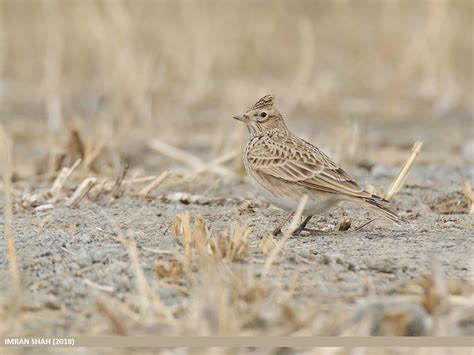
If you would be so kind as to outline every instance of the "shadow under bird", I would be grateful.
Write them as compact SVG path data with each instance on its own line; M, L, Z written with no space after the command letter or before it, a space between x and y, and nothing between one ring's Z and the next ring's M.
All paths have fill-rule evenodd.
M308 199L303 212L306 218L293 234L299 234L306 229L307 224L313 215L321 214L341 201L353 201L373 209L397 224L401 223L401 218L386 207L389 202L381 197L370 193L361 188L354 179L317 147L293 134L287 127L281 113L274 107L274 95L265 95L244 114L233 118L245 123L249 132L249 139L243 153L243 160L246 171L251 181L260 193L274 205L291 212L273 232L274 236L278 234L286 223L292 216L303 196L308 194Z

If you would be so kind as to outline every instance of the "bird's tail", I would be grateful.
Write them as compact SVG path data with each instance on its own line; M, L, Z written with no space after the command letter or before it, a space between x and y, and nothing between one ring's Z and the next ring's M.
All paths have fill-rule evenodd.
M380 213L385 217L393 222L399 226L401 226L402 222L404 222L404 220L394 212L384 206L384 203L387 204L390 202L378 196L374 195L370 196L372 197L363 198L364 201L373 209Z

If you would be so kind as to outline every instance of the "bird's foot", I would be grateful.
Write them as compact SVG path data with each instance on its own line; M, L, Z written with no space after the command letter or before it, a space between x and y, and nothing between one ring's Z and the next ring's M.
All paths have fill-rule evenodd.
M294 212L292 212L288 214L277 227L273 230L272 234L273 236L277 236L277 235L281 234L282 230L282 229L284 226L288 221L294 214Z

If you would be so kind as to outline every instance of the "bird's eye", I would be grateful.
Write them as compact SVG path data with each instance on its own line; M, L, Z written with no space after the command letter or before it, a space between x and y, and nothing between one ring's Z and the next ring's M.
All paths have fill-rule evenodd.
M265 112L261 112L260 115L261 118L265 118L267 115L267 113Z

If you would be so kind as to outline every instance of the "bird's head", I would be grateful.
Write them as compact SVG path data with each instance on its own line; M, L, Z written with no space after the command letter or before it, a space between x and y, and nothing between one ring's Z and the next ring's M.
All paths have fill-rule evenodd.
M247 112L242 115L234 116L234 119L245 122L251 136L256 135L268 134L275 130L287 130L285 123L281 114L274 106L274 95L266 95L257 101Z

